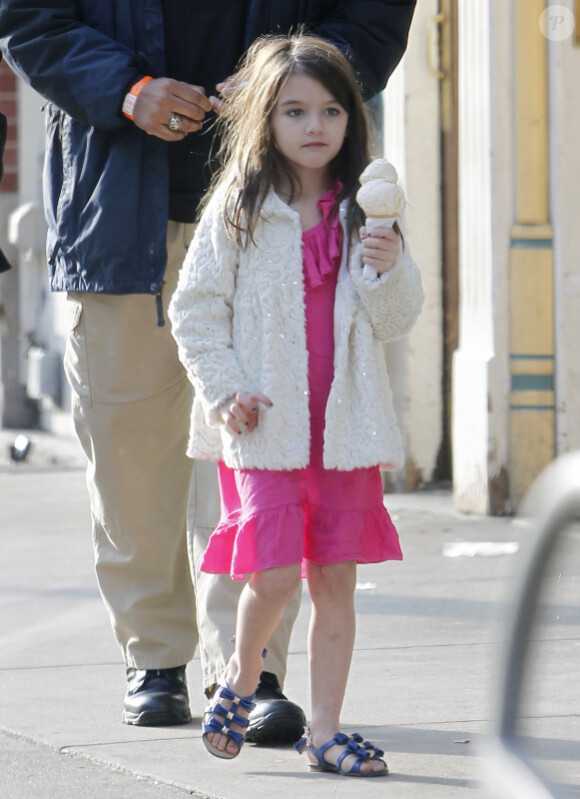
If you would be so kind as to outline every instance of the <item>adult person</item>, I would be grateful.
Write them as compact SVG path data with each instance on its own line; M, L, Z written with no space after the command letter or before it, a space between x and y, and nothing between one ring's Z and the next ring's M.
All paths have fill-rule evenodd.
M231 654L239 587L228 578L199 574L199 560L218 517L215 472L194 464L189 515L186 502L193 468L185 455L192 393L166 319L167 305L176 284L178 271L193 233L197 204L209 182L212 138L203 126L211 117L210 95L231 75L244 51L262 33L290 30L302 25L342 47L353 63L367 99L380 91L403 53L416 0L110 0L35 0L3 0L0 12L0 48L17 73L47 99L47 144L44 193L49 231L47 249L52 290L67 292L68 334L64 364L71 388L76 431L88 458L87 481L90 495L98 582L127 666L128 683L123 719L133 725L185 724L190 718L185 669L199 643L205 692L210 694ZM295 740L305 717L282 693L290 633L300 604L296 596L269 642L247 741ZM193 578L188 567L187 526Z

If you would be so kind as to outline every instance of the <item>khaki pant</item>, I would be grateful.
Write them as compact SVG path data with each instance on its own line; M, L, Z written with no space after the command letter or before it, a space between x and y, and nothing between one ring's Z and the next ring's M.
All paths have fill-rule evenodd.
M185 455L189 427L192 390L179 359L166 311L194 226L168 223L168 264L163 291L165 326L158 327L155 298L150 295L114 295L71 292L67 298L68 333L64 366L72 391L74 420L79 439L88 459L87 480L91 507L97 580L127 665L139 668L171 668L190 661L199 642L205 688L220 677L233 648L237 601L244 582L200 572L198 567L209 536L219 517L219 500L215 464L190 461ZM298 591L268 646L264 669L275 673L283 686L290 635L301 602Z

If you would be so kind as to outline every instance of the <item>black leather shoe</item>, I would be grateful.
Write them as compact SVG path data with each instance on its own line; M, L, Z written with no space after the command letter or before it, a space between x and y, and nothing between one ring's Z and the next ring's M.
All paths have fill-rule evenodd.
M128 687L124 702L123 722L130 725L145 726L169 726L189 723L191 718L185 671L186 665L167 669L145 670L127 668Z
M244 740L260 745L294 744L303 734L306 721L304 713L300 707L289 700L282 692L276 675L268 672L262 672L256 694L256 705L249 716L249 726Z

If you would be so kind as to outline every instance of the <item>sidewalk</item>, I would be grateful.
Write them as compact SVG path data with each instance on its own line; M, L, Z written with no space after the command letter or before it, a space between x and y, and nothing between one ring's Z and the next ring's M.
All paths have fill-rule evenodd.
M193 722L181 728L140 729L119 722L125 686L123 665L93 575L90 523L81 456L74 442L55 441L33 432L29 463L10 465L5 450L15 434L0 430L0 796L4 799L94 799L178 799L185 796L248 799L297 796L342 799L364 791L365 797L403 799L486 796L479 782L484 769L480 745L493 714L493 677L501 647L501 621L518 563L518 554L493 557L446 557L446 545L455 542L518 542L528 529L512 519L463 517L455 511L449 494L386 495L386 503L400 532L405 562L360 567L357 593L358 631L352 670L343 715L345 731L358 730L386 750L391 776L359 783L330 774L309 774L305 761L290 748L268 749L246 746L238 759L224 762L207 755L200 741L200 720L204 706L197 658L187 667ZM310 604L306 593L291 645L286 694L308 709L306 634ZM548 697L544 714L568 746L566 778L576 786L571 795L578 796L579 708L568 708L569 720L559 703L557 724ZM579 646L577 612L563 633Z

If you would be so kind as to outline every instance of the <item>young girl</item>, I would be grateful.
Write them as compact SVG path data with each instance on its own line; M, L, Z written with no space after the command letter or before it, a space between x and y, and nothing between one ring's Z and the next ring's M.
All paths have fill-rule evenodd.
M402 558L397 534L384 507L379 464L395 469L403 460L381 343L408 333L423 303L420 276L396 233L386 226L366 235L355 199L359 176L369 160L367 120L349 64L337 48L315 36L299 36L262 39L251 48L224 117L223 166L203 213L171 303L170 316L181 356L195 389L189 456L218 460L223 513L205 554L203 569L240 578L251 575L240 597L234 653L203 721L203 743L212 754L226 759L239 755L262 665L262 652L302 574L307 578L313 606L309 635L312 707L310 727L297 747L306 751L311 768L364 778L388 773L381 751L357 735L342 735L339 721L354 643L356 564Z

